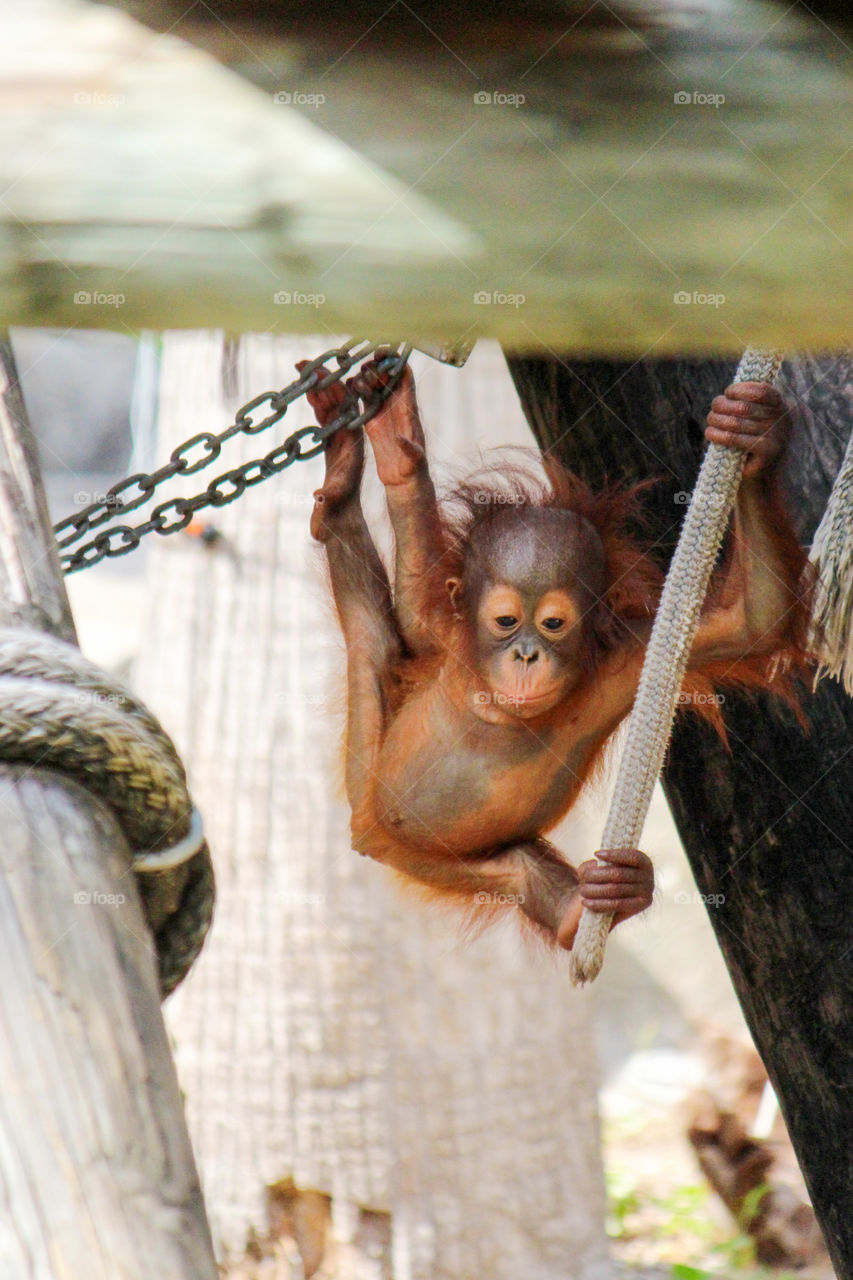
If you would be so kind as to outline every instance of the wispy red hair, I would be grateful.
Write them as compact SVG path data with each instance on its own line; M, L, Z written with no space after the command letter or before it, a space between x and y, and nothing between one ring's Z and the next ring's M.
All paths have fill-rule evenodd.
M431 625L449 649L470 657L469 638L453 614L446 584L448 578L463 579L466 554L472 535L512 507L522 513L528 508L570 512L589 523L600 541L604 559L604 590L585 617L585 667L589 679L609 656L630 643L633 622L652 619L659 601L665 575L650 553L654 545L642 499L657 478L632 484L611 483L596 491L549 455L542 457L530 451L506 450L512 460L494 459L495 450L480 471L455 484L440 504L446 551L430 570ZM709 720L725 742L726 735L716 689L745 692L769 688L797 712L801 720L799 685L813 666L806 647L811 591L807 559L789 523L774 481L770 480L770 500L779 518L771 521L776 553L787 570L786 579L801 585L793 590L784 640L771 651L754 652L736 660L709 662L685 675L682 705ZM403 686L420 683L426 671L443 657L402 664ZM709 601L718 593L718 582L712 580Z

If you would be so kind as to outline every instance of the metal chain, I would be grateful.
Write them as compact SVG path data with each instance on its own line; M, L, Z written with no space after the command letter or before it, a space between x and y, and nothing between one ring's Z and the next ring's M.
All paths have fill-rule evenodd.
M172 451L169 462L152 473L135 473L112 486L100 500L54 525L64 573L68 574L135 550L144 536L152 531L164 536L186 529L200 509L229 505L247 489L280 472L298 460L307 460L322 452L326 440L339 429L359 427L373 417L402 375L412 350L410 344L391 346L355 340L325 352L305 365L298 379L280 391L263 393L241 406L232 424L219 434L203 430ZM216 477L203 491L190 498L173 497L155 507L148 518L136 525L118 524L101 531L73 551L69 550L90 532L147 503L161 484L175 477L197 474L216 461L226 440L238 435L254 436L281 421L290 405L311 389L322 389L343 381L348 393L337 416L323 427L316 424L298 429L265 456L242 464ZM348 372L375 357L377 372L388 375L384 386L368 386L357 373L347 379ZM333 359L338 365L323 377L318 373L319 368ZM253 416L267 403L271 411L257 423ZM302 449L302 440L311 437L311 447Z

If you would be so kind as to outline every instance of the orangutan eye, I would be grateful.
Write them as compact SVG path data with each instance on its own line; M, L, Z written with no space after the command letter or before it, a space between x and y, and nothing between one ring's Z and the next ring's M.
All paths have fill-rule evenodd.
M495 618L496 625L502 629L511 629L517 625L517 618L510 615L503 615Z
M564 620L557 617L547 617L541 624L545 629L554 632L561 629L564 624Z

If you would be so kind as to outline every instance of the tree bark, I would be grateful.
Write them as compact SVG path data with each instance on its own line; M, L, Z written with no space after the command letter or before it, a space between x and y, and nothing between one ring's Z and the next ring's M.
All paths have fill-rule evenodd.
M853 941L849 905L853 890L853 702L837 684L826 681L802 699L810 729L804 733L790 712L765 695L749 700L726 695L724 714L731 745L730 754L707 727L685 714L676 723L663 784L700 891L722 904L707 909L748 1023L777 1094L839 1277L853 1278L853 1162L849 1159L853 1126ZM702 451L704 419L713 395L723 390L735 370L732 363L675 361L626 364L510 358L510 369L539 443L554 446L561 461L591 481L664 477L647 498L652 536L670 551ZM782 370L786 391L795 408L795 429L785 466L785 481L799 534L808 543L819 519L853 423L853 366L849 357L815 359L803 355Z
M144 1280L165 1275L180 1280L215 1280L215 1266L174 1069L160 1013L153 949L134 883L127 844L112 814L74 781L44 769L4 764L0 772L0 974L0 1180L5 1211L0 1219L0 1275L35 1280ZM26 625L74 640L74 631L38 471L35 446L27 427L10 346L0 341L0 626Z
M339 1280L366 1275L399 1279L596 1280L608 1273L589 999L572 993L566 967L519 944L514 926L465 944L457 925L402 894L382 868L350 850L349 813L340 785L342 646L324 578L322 554L307 535L313 490L322 482L323 460L315 459L247 492L240 502L211 514L224 537L211 547L177 536L152 547L150 629L136 677L183 749L216 857L219 901L211 936L197 968L170 1004L177 1057L216 1237L225 1252L241 1253L249 1228L265 1229L265 1186L278 1183L289 1207L331 1197L330 1240L317 1228L310 1245ZM332 345L329 337L299 340L249 335L228 355L220 334L167 334L160 390L160 455L192 432L225 426L242 400L292 379L294 362ZM478 349L463 374L419 357L415 363L432 461L459 469L480 444L530 440L497 349ZM360 1252L369 1228L383 1220L392 1240L385 1254ZM273 447L264 437L239 441L221 469ZM279 436L313 419L306 404L294 405ZM375 525L378 496L374 488L368 508Z

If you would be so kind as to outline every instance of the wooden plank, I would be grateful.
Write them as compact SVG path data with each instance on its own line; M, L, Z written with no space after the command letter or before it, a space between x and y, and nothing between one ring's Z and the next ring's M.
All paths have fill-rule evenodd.
M748 340L781 346L839 347L851 332L849 155L853 142L853 76L849 38L803 10L747 0L702 0L587 5L584 0L526 6L523 16L432 5L419 20L403 5L385 13L368 6L231 5L226 23L203 6L141 2L124 6L171 33L157 37L112 9L70 0L44 0L9 13L0 60L0 95L12 107L1 130L0 315L20 323L168 327L220 326L230 331L367 331L425 338L493 335L515 350L624 354L738 351ZM231 71L175 40L177 34L206 47ZM124 301L74 303L78 293Z
M161 1016L154 954L135 888L126 842L111 813L74 781L39 768L5 765L0 768L0 972L0 1177L7 1211L0 1220L0 1275L38 1280L146 1280L166 1274L180 1280L214 1280L217 1273L182 1110L181 1097ZM30 625L73 640L74 633L8 342L0 348L0 626Z

